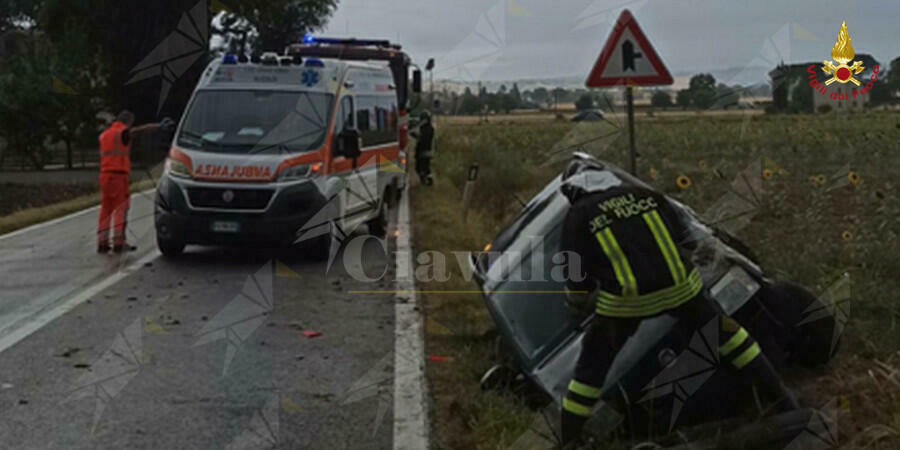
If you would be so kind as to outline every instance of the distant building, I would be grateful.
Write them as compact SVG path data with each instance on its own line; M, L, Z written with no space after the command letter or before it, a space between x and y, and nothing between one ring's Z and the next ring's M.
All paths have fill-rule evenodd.
M827 87L828 94L823 94L811 86L808 69L811 65L815 67L816 79L822 86L828 77L821 69L822 61L787 65L783 63L769 72L772 88L773 107L776 111L785 112L819 112L825 110L840 111L861 109L869 103L870 93L858 95L854 99L851 93L855 90L859 91L871 78L873 66L879 64L870 54L857 54L854 60L861 60L865 70L854 77L861 82L860 88L851 83L833 83ZM831 94L846 95L846 100L833 99ZM887 69L879 65L879 72Z

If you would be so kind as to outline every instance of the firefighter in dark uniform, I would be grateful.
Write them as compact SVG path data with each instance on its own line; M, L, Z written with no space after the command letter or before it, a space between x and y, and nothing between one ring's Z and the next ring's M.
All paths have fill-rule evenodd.
M712 320L719 321L720 361L750 378L764 399L773 402L778 411L790 410L798 407L795 399L784 387L769 361L761 352L758 343L735 321L721 313L705 293L699 272L692 264L686 249L679 247L688 229L663 194L621 179L598 162L580 160L572 163L566 171L561 189L572 204L563 224L561 250L574 252L581 256L586 276L580 281L569 280L566 287L569 304L580 309L592 308L597 316L583 338L583 347L567 393L563 399L562 430L563 445L573 446L594 406L601 397L604 378L616 354L643 319L663 313L670 314L697 330Z
M418 132L411 133L414 138L416 138L415 161L416 171L421 182L428 186L432 185L433 181L431 174L431 161L433 154L433 149L434 129L431 120L431 114L427 111L423 111L420 116L420 123L418 127Z

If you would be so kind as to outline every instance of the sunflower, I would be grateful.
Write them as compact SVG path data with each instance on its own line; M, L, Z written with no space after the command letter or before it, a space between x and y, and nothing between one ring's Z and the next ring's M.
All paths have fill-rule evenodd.
M765 169L764 169L762 173L762 177L766 180L768 180L772 178L773 176L773 171L767 168Z
M654 168L651 168L649 171L649 176L651 180L657 180L659 175L658 171Z
M705 160L702 159L698 161L698 166L700 170L705 170L709 167L708 166Z
M818 175L810 176L809 179L812 184L816 186L820 186L825 184L826 180L825 176L820 174L821 175Z
M679 175L676 180L676 184L680 189L684 190L690 188L691 184L691 182L690 178L684 175Z
M847 176L849 181L855 186L860 185L858 184L862 181L859 175L855 172L854 171L850 171Z
M841 233L841 237L845 242L849 242L853 237L852 233L848 230L846 230Z

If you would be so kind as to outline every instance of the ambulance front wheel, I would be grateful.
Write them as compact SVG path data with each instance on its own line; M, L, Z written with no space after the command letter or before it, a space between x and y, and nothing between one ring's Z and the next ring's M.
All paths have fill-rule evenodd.
M184 242L162 238L157 234L157 245L160 251L165 257L172 258L176 257L182 254L184 250L185 246Z

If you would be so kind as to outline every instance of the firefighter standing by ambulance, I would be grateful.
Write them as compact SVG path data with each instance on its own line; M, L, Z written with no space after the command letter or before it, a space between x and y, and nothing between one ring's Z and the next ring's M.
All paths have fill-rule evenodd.
M431 175L431 162L433 154L433 150L434 128L431 121L431 114L426 110L421 113L418 131L410 134L416 139L415 160L416 171L421 182L427 186L433 185L433 179Z
M127 214L130 201L129 185L131 166L131 148L136 134L146 131L154 131L160 128L169 129L175 124L169 119L165 119L159 124L149 124L132 128L135 117L133 113L124 109L117 116L111 125L99 135L100 165L99 183L101 198L97 230L97 253L105 253L111 250L117 253L136 250L136 247L127 243L126 236ZM112 225L112 246L110 246L110 229Z
M574 376L563 399L562 430L563 445L571 449L601 395L605 376L615 356L643 319L666 312L697 331L713 320L719 321L719 360L746 377L758 388L763 399L774 403L776 410L784 411L798 408L796 400L784 387L768 359L761 353L759 345L739 324L719 311L704 291L699 272L678 246L688 229L664 196L647 188L631 185L595 162L575 161L566 170L561 190L571 204L563 226L560 250L580 254L587 276L582 280L569 280L566 285L568 304L580 310L593 309L597 316L585 334Z

